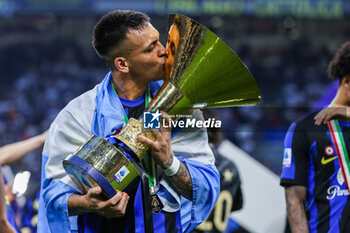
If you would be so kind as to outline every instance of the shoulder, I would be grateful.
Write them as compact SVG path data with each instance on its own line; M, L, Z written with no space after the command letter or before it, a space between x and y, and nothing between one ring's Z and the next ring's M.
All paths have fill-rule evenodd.
M300 131L309 131L315 129L319 129L319 126L315 125L315 121L314 118L317 113L317 111L316 111L308 114L293 122L290 126L289 131L291 130Z
M313 112L308 114L296 121L291 124L285 136L284 143L285 148L294 147L299 147L297 148L305 147L305 148L310 146L316 141L322 141L327 139L328 126L325 124L319 125L315 125L315 121L314 118L317 112Z
M54 122L55 123L63 121L67 118L72 119L80 120L87 117L91 117L91 115L94 111L96 106L96 100L95 102L96 94L96 87L84 93L70 101L60 112Z
M72 142L78 141L74 144L78 144L87 139L91 134L91 127L95 109L96 105L95 101L96 91L96 87L88 91L77 97L71 101L62 109L53 122L50 127L48 137L46 141L44 149L50 144L55 144L59 141L66 141Z
M74 99L68 103L64 110L72 112L72 113L77 112L81 113L83 111L94 111L96 106L96 102L97 86L94 87L94 88L82 94Z

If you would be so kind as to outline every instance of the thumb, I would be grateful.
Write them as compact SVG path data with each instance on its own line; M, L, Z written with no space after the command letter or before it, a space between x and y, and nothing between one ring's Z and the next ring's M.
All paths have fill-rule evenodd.
M141 135L138 135L138 139L143 143L147 145L152 147L152 146L154 143L154 141L148 138L143 135L139 134Z

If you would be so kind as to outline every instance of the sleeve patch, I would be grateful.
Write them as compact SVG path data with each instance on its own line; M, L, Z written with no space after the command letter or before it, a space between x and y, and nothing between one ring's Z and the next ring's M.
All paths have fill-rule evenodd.
M283 167L290 167L292 162L292 157L291 148L286 148L284 149L283 160Z

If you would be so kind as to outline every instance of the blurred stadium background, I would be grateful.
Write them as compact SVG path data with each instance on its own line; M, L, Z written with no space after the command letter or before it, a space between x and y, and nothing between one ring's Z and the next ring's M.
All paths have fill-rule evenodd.
M280 175L284 136L290 123L312 109L325 93L329 92L334 84L327 76L326 70L329 62L337 48L350 37L350 0L218 0L130 0L126 1L110 0L62 0L58 1L38 0L0 0L0 146L36 135L47 129L57 114L70 100L89 89L102 80L107 70L103 62L97 57L91 45L91 37L94 24L104 13L117 9L133 9L145 12L151 16L153 25L160 31L162 44L166 43L168 13L180 13L190 16L209 28L231 47L249 68L259 85L262 95L262 102L256 107L237 107L217 110L223 122L223 130L227 138L273 172ZM27 195L36 190L40 183L40 151L38 150L12 166L15 173L24 170L31 170L32 176Z

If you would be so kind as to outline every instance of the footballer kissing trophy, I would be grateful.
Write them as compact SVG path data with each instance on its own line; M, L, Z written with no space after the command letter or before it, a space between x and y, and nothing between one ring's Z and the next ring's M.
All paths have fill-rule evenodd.
M218 37L208 29L189 17L172 13L169 17L169 30L166 48L168 52L165 68L166 75L164 83L147 107L145 111L150 112L163 111L172 116L182 114L193 108L210 108L257 104L261 98L259 89L252 75L236 54ZM150 129L144 129L142 119L138 120L131 118L121 132L115 136L119 144L113 145L101 137L93 135L74 153L66 158L63 162L63 166L75 184L85 192L90 188L101 185L104 197L108 198L113 197L117 190L129 192L132 183L141 181L142 194L144 211L144 224L152 222L151 205L146 203L151 203L148 181L147 166L145 161L150 159L148 146L139 141L137 137L141 134L148 138L155 139L154 135ZM132 159L127 159L126 154L131 155Z

